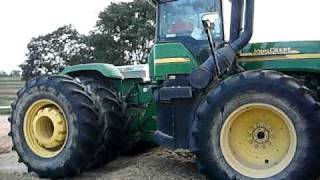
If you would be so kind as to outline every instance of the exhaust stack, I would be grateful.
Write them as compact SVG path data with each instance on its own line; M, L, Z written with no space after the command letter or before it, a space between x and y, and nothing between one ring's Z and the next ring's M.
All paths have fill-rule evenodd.
M242 19L244 2L243 0L232 0L231 28L230 35L230 42L225 47L218 49L214 51L215 55L210 57L197 69L192 72L190 76L190 83L194 88L199 89L203 89L209 84L212 79L216 78L215 74L218 76L224 73L227 69L231 67L239 50L240 50L248 44L252 36L253 32L254 10L254 0L246 0L245 9L245 21L244 30L241 34ZM220 74L216 73L216 69L220 69ZM220 67L218 68L216 67L216 63Z

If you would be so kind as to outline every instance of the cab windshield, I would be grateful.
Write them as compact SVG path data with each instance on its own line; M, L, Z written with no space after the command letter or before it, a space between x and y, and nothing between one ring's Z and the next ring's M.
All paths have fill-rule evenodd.
M207 13L219 12L220 8L220 1L216 0L178 0L165 3L161 3L159 6L159 16L158 18L159 22L158 35L161 41L168 41L183 37L188 38L195 40L206 40L207 38L206 34L203 28L202 21L202 16ZM218 40L223 38L223 34L222 23L221 18L216 18L214 28L212 32L213 37Z

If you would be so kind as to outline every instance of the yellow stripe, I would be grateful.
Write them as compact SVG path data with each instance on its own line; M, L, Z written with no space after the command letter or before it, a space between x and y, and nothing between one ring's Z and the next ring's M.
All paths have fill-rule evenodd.
M240 56L239 62L240 61L264 61L281 60L298 59L320 59L320 53L318 54L294 54L282 55L278 55L260 56L249 56L251 57L245 56Z
M161 59L156 59L156 64L171 63L179 63L186 62L190 62L190 59L188 58L163 58Z

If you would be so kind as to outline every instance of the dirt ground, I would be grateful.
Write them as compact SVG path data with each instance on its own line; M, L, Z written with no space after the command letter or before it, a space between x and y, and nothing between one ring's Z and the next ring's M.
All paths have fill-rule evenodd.
M82 180L96 179L117 180L174 180L191 179L195 180L207 178L202 174L198 173L194 158L189 156L184 156L179 153L172 152L161 148L155 148L155 149L137 156L131 157L121 157L115 161L101 168L88 172L83 173L82 175L71 179ZM28 174L26 167L22 164L17 162L17 156L15 152L10 152L0 154L0 180L34 180L39 178L34 174ZM3 116L0 116L0 145L3 145L2 141L11 143L7 136L8 127L7 117Z
M9 130L10 126L7 119L9 118L6 116L1 116L0 114L0 154L3 153L7 153L11 151L11 148L12 144L11 139L8 135Z

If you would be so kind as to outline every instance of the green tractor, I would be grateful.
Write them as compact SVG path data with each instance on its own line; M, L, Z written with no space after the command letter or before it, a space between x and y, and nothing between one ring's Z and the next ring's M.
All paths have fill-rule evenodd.
M224 31L223 6L221 0L152 0L151 2L157 10L156 42L148 58L148 64L116 67L108 64L87 64L68 67L62 74L37 78L30 81L18 93L18 98L12 103L11 128L10 134L14 143L13 149L19 154L19 162L25 163L29 172L36 172L40 177L57 178L77 175L86 170L101 166L117 158L121 153L141 149L144 145L152 142L169 149L188 149L198 158L198 168L211 179L315 179L320 173L320 125L319 82L320 64L320 42L297 42L249 43L253 33L254 0L231 0L230 37L226 41Z

